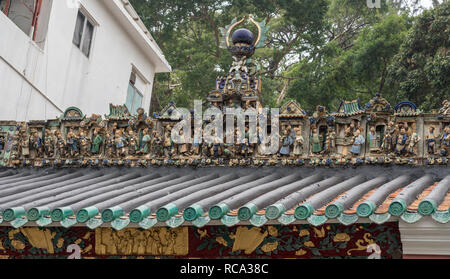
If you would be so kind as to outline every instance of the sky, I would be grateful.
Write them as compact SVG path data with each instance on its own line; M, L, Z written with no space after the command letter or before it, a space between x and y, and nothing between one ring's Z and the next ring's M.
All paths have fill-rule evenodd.
M426 8L428 8L432 7L432 0L421 0L422 5Z

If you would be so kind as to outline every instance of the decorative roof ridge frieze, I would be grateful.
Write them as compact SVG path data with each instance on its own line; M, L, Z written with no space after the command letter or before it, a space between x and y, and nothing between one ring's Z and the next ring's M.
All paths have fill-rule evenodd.
M79 108L75 107L68 107L64 112L59 118L62 121L77 121L82 120L86 117Z
M105 114L106 121L107 120L129 120L132 116L126 104L121 105L117 105L111 104L109 106L110 111L108 115Z
M264 116L262 103L260 67L251 58L264 39L267 28L263 22L256 22L250 14L247 18L258 30L257 37L246 28L233 29L246 21L246 16L240 21L235 20L225 29L221 29L226 45L233 59L229 72L216 80L216 88L202 105L224 112L228 108L241 108L260 111L256 121L245 121L244 133L233 124L234 136L243 135L241 142L225 143L220 139L220 135L211 134L215 142L207 142L204 132L218 119L210 117L202 121L201 126L195 124L181 130L179 136L189 136L186 141L181 142L173 138L172 131L179 120L188 121L183 116L185 110L177 107L174 101L169 102L160 113L148 117L143 108L138 109L137 115L132 115L126 105L110 105L110 113L103 119L98 114L88 118L76 107L67 108L59 123L32 125L23 124L19 127L5 127L6 132L0 130L0 166L20 167L71 166L90 167L107 166L200 166L305 166L338 167L370 165L448 165L450 154L450 104L446 100L438 114L425 120L423 112L414 104L408 101L401 102L392 109L389 103L378 93L363 109L359 98L351 101L342 100L337 111L329 114L325 106L318 105L310 118L296 100L287 101L281 108L280 117ZM265 136L272 137L260 131L279 132L277 147L268 156L264 151L267 144ZM257 130L257 142L251 142L251 130ZM278 121L279 131L273 130L272 120ZM222 130L227 124L227 117L223 117ZM192 109L190 113L197 117Z
M343 118L350 117L360 115L366 112L366 110L362 107L360 102L360 98L351 101L341 100L340 104L337 111L330 114L333 116L336 117L345 117Z
M290 101L284 103L280 108L280 117L307 117L307 115L306 111L302 109L301 105L295 100L288 100Z
M392 106L391 105L386 99L382 97L381 93L377 93L375 97L370 100L365 106L365 109L367 113L377 113L375 114L382 113L387 113L392 114L393 110Z

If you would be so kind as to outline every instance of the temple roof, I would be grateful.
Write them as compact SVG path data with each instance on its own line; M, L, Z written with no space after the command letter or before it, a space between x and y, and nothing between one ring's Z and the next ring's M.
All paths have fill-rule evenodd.
M294 100L290 100L290 101L283 105L280 109L280 117L285 118L302 118L307 116L306 112L302 109L299 103Z
M390 113L392 112L392 108L388 101L384 98L382 96L380 93L377 93L376 96L371 99L365 106L365 108L366 112L383 113Z
M160 114L157 118L161 120L177 120L181 119L182 115L182 113L176 106L175 102L171 101L160 113Z
M418 116L423 112L417 108L417 106L413 103L408 101L404 101L396 105L395 109L395 116L404 117L411 117Z
M206 225L223 224L230 226L241 224L263 225L268 222L286 224L308 222L316 226L328 222L338 222L347 225L357 222L369 222L380 223L400 219L410 223L416 222L422 218L429 218L440 223L450 222L450 193L450 170L445 168L372 167L353 169L328 169L316 170L312 168L296 169L290 167L274 168L236 168L175 168L163 168L55 169L0 169L0 208L2 225L23 226L86 226L93 228L100 226L110 226L119 230L129 226L148 228L155 226L170 226L193 225L199 227Z
M334 116L343 117L353 116L361 114L365 112L365 110L361 107L360 102L359 100L355 100L351 101L342 101L339 107L337 112L333 114Z

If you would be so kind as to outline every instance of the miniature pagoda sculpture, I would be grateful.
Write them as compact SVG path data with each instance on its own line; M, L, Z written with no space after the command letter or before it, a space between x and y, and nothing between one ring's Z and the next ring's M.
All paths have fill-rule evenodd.
M269 30L264 21L259 23L255 21L251 14L248 18L251 23L257 27L258 33L256 38L250 30L243 28L238 29L233 32L234 29L245 22L245 17L238 22L235 18L232 23L224 28L220 29L223 37L223 41L221 47L229 50L232 54L233 62L227 75L216 79L216 89L210 93L208 99L212 106L222 108L226 107L260 108L261 80L258 74L259 66L255 63L251 59L256 49L263 46L266 38L266 32Z

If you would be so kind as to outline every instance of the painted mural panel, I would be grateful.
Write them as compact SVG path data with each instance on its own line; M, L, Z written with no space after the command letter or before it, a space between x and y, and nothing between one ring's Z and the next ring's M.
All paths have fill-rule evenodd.
M402 248L398 223L387 223L382 225L370 224L355 224L351 226L345 226L337 224L327 224L317 227L306 225L294 225L286 226L280 225L260 227L244 226L229 227L223 226L211 226L202 228L188 227L182 227L174 229L162 227L147 230L139 229L128 229L117 231L110 228L99 228L92 230L85 228L72 228L68 229L57 227L44 228L32 227L16 229L9 227L0 227L0 259L16 259L39 258L43 259L60 258L80 258L84 259L121 258L227 258L231 259L240 258L384 258L388 259L402 257Z

